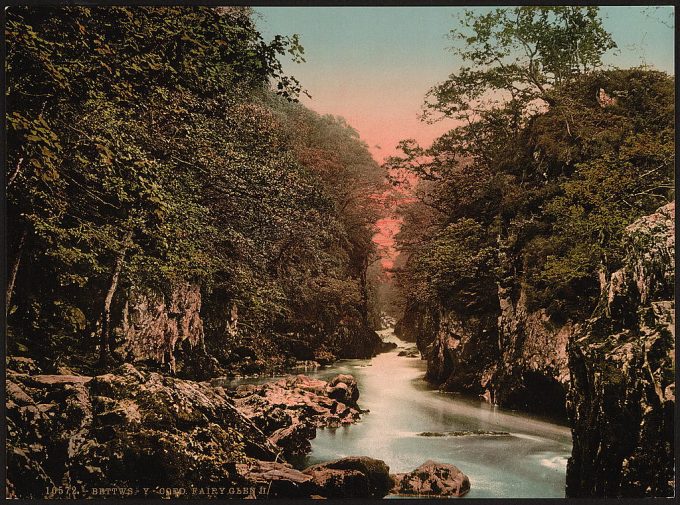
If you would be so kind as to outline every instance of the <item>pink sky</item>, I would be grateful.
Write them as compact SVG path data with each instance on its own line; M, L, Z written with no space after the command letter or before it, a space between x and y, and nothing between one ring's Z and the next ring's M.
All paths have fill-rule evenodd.
M257 7L258 27L268 41L276 34L299 34L305 50L306 63L299 65L283 60L286 73L295 75L313 98L302 97L301 102L314 111L342 116L357 130L377 162L382 163L385 157L396 154L395 147L400 140L412 138L425 146L453 126L450 121L428 124L418 120L427 90L461 67L462 61L449 49L453 42L447 38L448 31L460 25L455 15L462 13L462 7L379 7ZM672 7L629 7L601 7L605 26L619 45L620 51L606 55L605 62L624 67L647 64L672 73L674 65L674 13ZM398 230L398 221L392 218L378 222L380 232L374 240L390 252L382 265L389 267L394 256L393 236ZM481 12L489 11L490 7L476 7Z

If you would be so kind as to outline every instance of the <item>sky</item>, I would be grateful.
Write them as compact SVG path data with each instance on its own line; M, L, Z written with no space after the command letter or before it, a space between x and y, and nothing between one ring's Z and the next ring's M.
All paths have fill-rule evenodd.
M419 120L425 95L430 88L458 69L462 62L448 49L454 43L446 36L456 24L456 17L465 8L441 7L255 7L258 27L266 40L271 40L275 34L287 35L298 34L305 49L305 63L297 64L284 59L284 70L299 79L312 98L302 97L301 102L316 112L343 116L359 133L379 164L387 156L397 154L396 145L402 139L413 138L424 146L454 126L450 120L429 124ZM618 45L618 51L605 54L604 63L625 68L644 64L670 73L674 73L674 11L672 7L625 7L602 7L600 11L604 25ZM382 249L382 265L387 271L392 267L396 254L394 235L399 231L400 219L395 216L379 220L374 240ZM475 8L482 12L490 8Z
M311 95L311 99L303 97L302 102L314 111L342 116L356 129L367 143L377 161L381 162L386 155L395 154L396 143L403 138L413 138L426 144L452 127L451 123L440 122L430 126L418 119L427 90L459 67L462 62L447 49L453 42L447 38L447 32L456 25L455 15L464 9L453 7L261 7L254 10L258 13L258 27L267 41L277 34L288 35L299 34L305 50L306 63L296 64L285 60L285 70L298 78ZM618 54L606 54L606 63L624 67L646 64L672 74L674 62L674 12L672 7L602 7L600 11L605 26L619 46Z

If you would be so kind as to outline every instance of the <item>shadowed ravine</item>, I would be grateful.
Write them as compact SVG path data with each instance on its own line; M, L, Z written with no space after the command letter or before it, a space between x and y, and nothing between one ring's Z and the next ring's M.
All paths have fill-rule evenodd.
M398 339L391 329L380 332L384 340L397 343L399 347L368 360L342 360L330 367L303 373L326 380L340 373L352 374L358 382L361 394L359 404L361 408L370 410L358 424L334 429L320 429L312 442L312 452L298 463L299 468L351 455L365 455L385 461L393 472L410 471L429 459L456 465L470 477L471 487L468 497L512 498L517 497L564 497L566 462L571 450L570 428L527 415L503 410L483 402L433 390L423 379L426 367L425 362L415 358L399 357L398 352L411 345ZM418 436L424 432L478 431L508 432L511 436L489 436L481 435L433 437ZM253 382L272 380L261 378Z

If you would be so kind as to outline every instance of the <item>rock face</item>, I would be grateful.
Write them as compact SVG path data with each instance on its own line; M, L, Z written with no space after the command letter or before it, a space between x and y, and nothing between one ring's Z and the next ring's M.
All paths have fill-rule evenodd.
M442 310L438 318L439 324L433 341L423 349L425 341L418 339L418 346L426 357L428 362L426 378L446 390L464 392L474 394L482 394L485 386L482 379L484 370L490 369L496 362L498 351L495 324L495 315L459 317L455 312Z
M543 309L530 311L527 307L525 290L520 289L518 299L514 301L508 288L499 288L500 314L498 320L498 344L500 352L500 358L485 392L493 403L514 408L553 414L561 417L565 416L565 400L569 377L567 350L567 342L573 331L573 323L556 324Z
M421 354L428 364L426 379L443 389L477 395L494 404L566 417L564 406L569 377L566 348L568 339L573 331L573 325L569 322L557 324L542 310L529 310L523 288L499 287L497 299L490 300L484 310L470 311L441 306L409 306L394 331L403 339L416 341Z
M572 425L573 451L567 467L567 497L621 497L672 496L674 492L674 357L675 347L674 322L674 219L675 203L660 208L656 213L639 220L627 228L626 253L623 267L612 275L609 283L603 290L600 303L592 318L579 328L569 343L569 363L571 378L567 408Z
M433 341L439 323L438 316L438 311L432 310L428 307L417 305L411 305L405 308L403 317L397 321L394 327L395 335L406 342L418 342L419 348L423 348Z
M117 352L130 362L148 360L153 360L160 363L168 363L171 371L175 371L175 349L178 344L186 342L192 347L204 347L203 323L200 316L201 302L200 288L196 285L185 283L175 287L169 298L160 293L142 293L133 289L129 291L122 309L120 326L116 329Z
M470 479L454 465L439 463L429 460L411 472L392 475L393 485L391 493L399 495L414 495L424 497L430 496L443 497L459 497L465 495L470 489Z

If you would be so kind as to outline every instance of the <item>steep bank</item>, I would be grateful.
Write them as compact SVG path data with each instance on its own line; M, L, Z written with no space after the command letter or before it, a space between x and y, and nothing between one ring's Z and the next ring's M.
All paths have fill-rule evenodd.
M514 298L510 289L500 287L497 311L484 318L463 317L450 308L432 307L408 315L402 328L425 329L417 337L419 349L428 362L427 378L444 389L478 394L500 405L545 412L568 414L572 427L574 446L567 477L567 496L668 496L674 493L673 444L674 381L674 244L675 204L671 203L640 219L626 228L623 267L612 273L604 284L598 306L591 318L584 322L556 322L544 309L529 311L524 290L520 289Z
M377 334L359 319L349 319L338 325L330 336L322 336L302 332L267 335L253 335L248 326L239 323L239 313L236 305L219 315L219 324L225 328L223 338L206 342L202 291L199 285L188 283L178 283L166 294L156 290L139 291L131 288L122 293L112 313L114 328L112 337L113 353L121 362L140 363L190 379L201 380L228 375L236 375L281 372L292 369L298 361L314 361L324 366L342 358L369 358L388 349ZM82 368L75 363L73 369Z
M400 334L407 340L416 341L423 356L428 362L427 379L449 391L460 391L483 396L489 401L507 407L563 415L567 389L574 366L569 366L567 347L570 337L587 340L573 321L557 321L544 309L530 310L522 280L510 279L505 286L499 286L497 301L486 314L464 315L456 309L440 305L424 306L409 306L399 325ZM672 303L672 290L668 281L674 271L672 248L665 242L671 215L673 203L628 227L627 267L612 274L610 283L604 287L606 294L618 309L619 328L633 328L641 316L632 316L654 301L657 288L647 287L645 276L654 275L666 280L662 292L669 298L663 303ZM654 310L668 313L673 311L657 305ZM642 292L640 300L630 293ZM641 287L630 288L625 283L632 283ZM600 311L612 312L601 304ZM654 273L648 273L649 268L656 269ZM572 362L576 359L572 349Z
M470 479L455 466L429 461L409 473L391 475L389 466L383 461L365 456L351 456L318 463L301 470L299 457L310 451L309 439L315 438L317 428L335 428L356 422L364 412L358 406L360 391L353 375L337 374L328 381L297 375L258 385L242 385L227 391L218 381L200 382L178 379L153 372L142 372L128 363L107 374L94 376L43 374L34 361L19 357L8 358L7 405L8 435L7 498L22 499L115 497L120 498L250 498L267 497L290 498L381 498L388 494L460 496L470 491ZM298 458L296 469L288 461Z
M568 349L571 380L567 406L572 426L574 447L567 469L567 496L636 497L674 495L675 320L674 288L675 206L674 202L637 221L626 229L626 254L623 267L612 274L610 281L601 293L600 303L592 318L581 325L570 340Z

